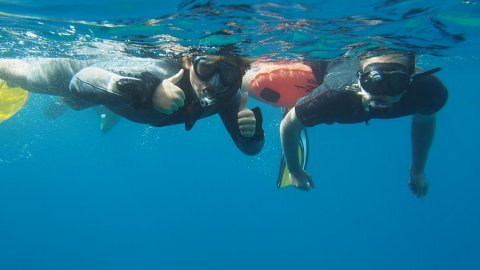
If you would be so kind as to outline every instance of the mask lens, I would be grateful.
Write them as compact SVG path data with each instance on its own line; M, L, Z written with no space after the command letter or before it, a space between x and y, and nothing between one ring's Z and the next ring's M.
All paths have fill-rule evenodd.
M396 95L400 94L405 91L409 87L410 83L410 77L403 73L393 73L391 74L386 74L387 80L387 84L388 84L385 92L383 92L387 95Z
M220 71L221 80L224 85L233 85L237 83L241 78L241 74L239 69L236 67L227 63L223 63L223 64Z
M400 71L396 72L386 72L371 71L364 73L360 74L360 83L363 89L367 92L373 95L396 95L400 94L405 91L409 87L410 83L410 77L405 73Z
M199 57L194 60L193 66L195 73L199 79L204 80L204 81L210 79L215 73L217 68L215 63L210 61L205 57Z
M223 85L227 86L235 84L240 80L242 76L239 68L233 65L221 60L217 61L212 61L205 57L199 57L194 60L193 66L195 73L200 80L206 81L210 79L217 73L220 75L220 79Z

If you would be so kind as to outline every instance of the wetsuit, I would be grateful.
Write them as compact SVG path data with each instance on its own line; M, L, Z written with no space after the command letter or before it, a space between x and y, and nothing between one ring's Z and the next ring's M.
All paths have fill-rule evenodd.
M369 107L365 107L362 101L362 96L358 94L359 89L356 76L359 64L356 60L331 63L325 76L323 84L316 89L312 94L298 101L295 107L295 111L298 118L304 125L309 127L324 123L324 124L341 123L354 123L367 122L371 119L388 119L411 115L418 113L427 115L435 113L441 109L446 102L448 95L447 90L438 78L430 75L415 77L410 86L399 101L388 106Z
M254 137L245 137L241 135L238 126L238 113L242 94L238 90L225 97L219 98L212 104L202 106L192 86L187 71L177 84L185 93L184 106L170 116L154 110L151 99L154 90L163 79L169 78L177 73L182 67L181 62L173 59L157 60L137 58L125 61L117 61L97 62L83 69L76 74L71 81L70 86L71 93L76 97L89 102L93 105L103 105L112 111L126 118L136 122L148 124L159 127L184 123L187 130L191 129L196 120L218 113L230 135L239 149L246 154L254 155L260 152L264 143L264 137L261 112L258 108L253 109L256 119L256 131ZM120 80L128 81L121 87L116 83ZM150 80L147 87L140 87L145 80Z
M98 105L104 105L112 111L132 121L160 127L165 126L184 123L187 130L191 129L196 120L218 113L232 138L241 151L249 155L255 155L262 149L264 142L264 136L262 128L262 117L259 109L253 109L256 119L256 134L252 137L245 137L240 134L237 115L242 95L237 91L217 99L215 103L202 107L199 103L199 99L192 88L187 71L177 84L185 93L184 106L171 115L161 113L153 109L151 97L155 88L164 79L169 78L178 72L182 67L181 61L175 59L157 60L142 58L129 57L121 60L79 60L63 58L0 59L0 79L7 81L10 86L19 86L31 92L60 96L62 100L76 110ZM120 89L117 84L118 80L125 82ZM138 87L145 84L146 79L148 87Z

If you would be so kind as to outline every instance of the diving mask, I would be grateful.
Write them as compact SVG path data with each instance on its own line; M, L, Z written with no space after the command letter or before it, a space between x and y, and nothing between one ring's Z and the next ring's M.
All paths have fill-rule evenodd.
M407 90L411 83L412 77L407 71L406 66L396 63L383 63L379 64L376 63L365 66L363 73L359 71L358 76L360 85L365 91L371 95L382 95L395 96L400 94Z
M397 96L403 94L410 86L414 78L429 75L438 72L442 68L436 68L420 73L409 72L406 66L398 63L373 63L366 66L363 72L358 71L358 76L360 85L364 91L373 96Z
M200 80L205 81L212 79L215 74L219 75L220 82L225 86L229 86L237 84L241 80L242 76L241 72L239 68L233 65L222 60L214 60L204 56L199 57L195 57L193 60L193 65L194 71L196 75Z

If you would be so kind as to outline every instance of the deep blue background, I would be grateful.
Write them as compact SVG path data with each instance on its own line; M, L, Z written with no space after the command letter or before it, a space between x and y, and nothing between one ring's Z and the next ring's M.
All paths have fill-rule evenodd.
M4 156L11 160L0 163L0 269L167 269L319 269L478 269L480 262L478 255L480 239L479 188L477 168L479 161L478 94L475 90L477 63L465 64L453 61L439 75L450 89L450 99L438 118L438 130L426 172L431 182L430 194L423 200L416 199L407 188L409 161L409 118L386 121L372 121L371 125L321 126L310 130L311 146L310 171L316 181L317 189L307 193L291 189L277 190L274 185L279 155L278 129L279 111L265 106L267 139L265 151L258 157L246 157L234 148L216 117L199 123L191 132L184 132L181 126L159 129L148 128L123 121L108 134L102 135L96 128L96 115L92 112L70 113L54 123L37 116L42 112L32 104L1 126Z
M468 60L435 58L429 62L430 66L440 65L444 68L438 75L448 87L450 94L448 103L438 115L438 128L426 172L431 184L430 193L422 201L412 195L407 187L410 156L410 117L387 121L376 120L372 124L320 126L309 130L311 145L309 171L316 182L316 189L307 193L292 189L276 189L275 183L280 155L278 132L280 113L277 109L252 101L250 105L260 105L264 110L267 142L264 151L257 157L246 157L233 146L217 116L198 122L192 131L186 133L181 126L157 129L122 121L108 134L101 134L97 127L98 118L93 111L70 112L54 122L42 117L42 109L50 99L34 94L25 108L0 126L0 269L83 269L372 269L463 269L480 269L480 206L478 172L480 96L478 89L479 60L466 55Z

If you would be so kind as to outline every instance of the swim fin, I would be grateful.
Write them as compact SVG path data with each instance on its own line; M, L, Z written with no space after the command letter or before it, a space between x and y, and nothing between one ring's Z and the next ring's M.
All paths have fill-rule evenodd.
M306 169L307 163L308 163L309 147L307 131L306 129L303 129L299 135L299 139L298 150L299 156L298 156L300 164L303 169ZM281 158L279 174L277 180L277 187L280 188L286 187L291 185L290 175L283 153ZM285 116L288 110L283 110Z
M106 107L102 106L97 106L95 108L100 118L100 128L101 132L105 134L107 133L120 121L121 117L117 114L107 109Z
M57 100L53 100L49 103L43 108L43 114L47 119L52 121L55 120L65 114L65 113L68 109L68 106L60 100L56 99Z
M14 88L9 87L5 81L0 79L0 123L8 119L16 113L23 107L27 100L29 95L29 92L22 88L18 87L12 87Z

